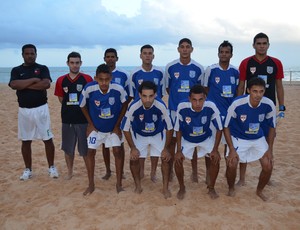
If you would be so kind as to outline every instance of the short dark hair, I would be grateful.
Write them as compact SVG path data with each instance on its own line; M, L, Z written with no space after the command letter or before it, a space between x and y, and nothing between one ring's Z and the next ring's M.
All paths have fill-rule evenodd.
M143 49L152 49L154 51L153 45L152 47L150 44L145 44L147 45L143 45L140 50L140 53L142 53Z
M112 48L109 48L105 50L104 57L105 57L107 53L114 53L116 57L118 57L116 49Z
M70 55L67 56L67 60L69 63L69 59L72 58L80 58L81 61L81 56L78 52L74 52L74 51L68 54Z
M261 32L256 35L255 36L253 40L253 44L255 44L256 40L260 38L266 38L268 43L269 43L269 39L267 35L264 33Z
M157 87L155 83L151 81L143 81L139 87L138 90L139 93L142 93L142 90L147 89L153 90L155 94L157 91Z
M247 89L251 89L252 87L252 86L256 85L257 86L264 86L262 87L266 88L266 85L265 80L259 77L255 77L251 78L248 82L247 80Z
M97 67L96 72L96 76L100 73L109 73L110 75L111 72L109 66L105 64L101 64Z
M219 54L221 49L221 48L226 47L230 47L231 49L231 55L233 52L233 47L231 43L229 41L225 40L219 45L218 50Z
M189 96L191 96L191 94L202 94L202 93L206 95L206 92L203 86L199 84L195 84L197 85L192 86L189 93Z
M178 46L180 46L183 42L187 42L188 44L192 46L192 43L190 39L188 38L182 38L179 42Z
M24 46L23 44L22 51L22 55L24 53L25 49L29 48L33 48L36 54L37 51L36 46L32 44L25 44Z

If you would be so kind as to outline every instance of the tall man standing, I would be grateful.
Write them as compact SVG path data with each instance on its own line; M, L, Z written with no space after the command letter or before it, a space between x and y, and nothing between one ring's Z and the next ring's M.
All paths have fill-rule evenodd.
M43 140L45 147L46 155L49 168L48 171L50 177L54 178L58 178L59 175L55 166L54 165L55 148L52 140L53 136L51 129L51 124L49 110L47 102L47 92L46 90L50 88L50 84L52 80L47 66L36 63L37 51L36 47L31 44L27 44L22 47L22 56L24 60L23 64L12 69L9 85L12 89L16 90L19 105L18 118L18 139L22 140L22 144L21 151L25 165L25 169L22 176L21 175L20 180L29 180L32 176L32 151L31 146L32 140Z

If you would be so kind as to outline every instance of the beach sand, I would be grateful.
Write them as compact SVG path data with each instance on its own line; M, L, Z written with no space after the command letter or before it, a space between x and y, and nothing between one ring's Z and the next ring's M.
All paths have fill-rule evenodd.
M106 173L101 151L97 150L95 177L96 189L92 195L86 197L82 195L88 184L87 175L83 159L76 154L74 165L74 177L68 181L63 179L67 172L63 153L60 149L60 129L61 125L60 114L60 105L57 99L53 94L54 85L48 90L49 104L56 151L55 163L60 173L60 177L56 179L49 178L47 172L47 164L42 141L34 141L32 146L33 154L33 178L25 182L18 180L24 169L24 165L20 150L21 142L17 140L17 115L18 107L15 92L3 83L0 87L1 97L1 125L0 184L0 228L9 230L18 229L129 229L300 229L300 156L299 152L300 128L300 108L299 99L300 85L285 85L285 102L287 109L285 118L280 121L277 130L277 136L274 147L275 165L272 177L273 186L266 186L264 193L269 197L269 201L264 202L255 194L260 168L259 162L255 162L248 165L246 177L246 185L236 189L236 197L227 197L227 182L224 176L225 170L225 163L223 157L216 185L216 189L220 196L216 201L209 198L204 180L204 159L198 159L199 183L192 183L190 179L191 169L190 161L186 160L184 164L185 170L186 194L183 200L177 200L178 183L176 177L170 184L172 198L164 199L161 192L162 184L161 173L159 167L157 173L158 181L155 185L150 179L150 159L146 160L145 177L142 181L143 193L138 195L134 193L134 183L129 168L128 156L129 152L127 143L125 144L126 152L125 173L126 179L122 181L125 191L117 194L115 188L116 179L115 172L107 182L100 178ZM114 157L111 156L111 167L114 172Z

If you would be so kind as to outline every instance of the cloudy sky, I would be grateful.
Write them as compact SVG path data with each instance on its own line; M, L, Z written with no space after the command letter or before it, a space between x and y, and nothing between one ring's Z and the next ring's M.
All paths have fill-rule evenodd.
M300 66L300 18L299 9L295 0L280 1L276 0L257 0L245 1L229 0L225 1L217 0L202 1L196 0L62 0L57 1L49 0L10 0L1 2L0 27L0 67L11 67L22 63L21 46L26 43L34 43L38 49L38 62L50 66L65 66L66 56L70 51L77 51L82 54L83 66L95 66L103 62L103 53L106 48L113 47L118 50L120 66L135 66L140 65L139 52L140 47L145 44L153 44L155 51L154 65L164 66L169 62L178 57L177 48L179 40L185 36L193 40L194 51L191 57L205 66L217 62L217 47L224 40L228 40L234 45L234 56L231 63L238 66L242 59L253 54L252 42L254 35L262 31L269 35L271 45L269 51L269 55L277 57L282 60L285 68Z

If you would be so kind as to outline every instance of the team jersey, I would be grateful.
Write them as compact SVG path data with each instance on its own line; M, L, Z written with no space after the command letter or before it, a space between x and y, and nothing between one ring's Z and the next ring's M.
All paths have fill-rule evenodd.
M110 82L115 83L122 85L124 88L128 96L130 92L129 91L129 76L127 72L123 70L122 70L117 67L118 68L115 68L112 72L112 81Z
M236 95L239 77L239 72L237 68L231 65L229 65L227 69L223 70L219 64L214 64L207 67L205 72L203 84L205 87L209 87L209 91L208 94L207 99L213 101L216 105L220 111L222 117L225 117L227 113L227 110Z
M169 114L169 112L165 104L161 99L157 97L154 101L152 105L149 109L145 109L142 103L141 99L136 100L131 104L122 121L121 128L125 131L129 131L131 128L134 134L137 133L142 136L153 136L161 132L165 129L170 130L173 128Z
M21 65L13 68L11 72L11 76L9 84L10 86L10 82L14 80L23 80L32 78L49 79L52 83L52 79L51 79L49 70L47 66L38 64L39 63L35 63L34 65L28 66ZM29 88L21 90L16 90L16 94L18 99L19 107L26 108L34 108L38 107L47 103L47 93L46 89L44 90L40 90L28 89Z
M160 99L161 98L166 94L165 85L164 73L161 69L155 66L154 65L150 71L145 71L142 67L138 67L137 69L133 71L130 77L130 96L134 98L134 99L138 99L139 97L138 89L142 82L145 81L149 81L154 82L157 86L157 95Z
M181 131L183 138L188 141L193 143L197 143L201 142L205 140L212 135L212 131L210 127L211 123L215 126L217 130L222 130L222 123L219 110L213 102L209 101L205 101L202 110L199 112L193 111L191 102L183 102L179 103L177 111L176 120L174 130L177 131Z
M263 97L258 107L254 108L250 105L250 95L244 95L236 98L228 109L228 112L225 121L224 127L229 127L232 136L238 138L248 140L252 140L260 138L265 136L262 125L266 125L269 127L276 128L276 109L274 104L271 100L266 97Z
M80 99L80 107L87 106L91 119L95 127L98 131L106 133L113 131L115 125L118 119L119 115L121 111L122 105L127 99L127 95L124 89L121 85L112 82L109 86L108 92L105 94L102 93L100 89L97 81L94 81L87 84L81 94Z
M61 108L61 113L62 123L69 124L80 124L87 123L86 119L81 110L79 106L79 99L82 91L86 84L93 81L92 77L86 74L82 73L78 73L78 75L72 80L68 74L61 76L57 79L54 94L55 95L63 98Z
M263 60L261 61L257 60L255 56L252 56L247 58L242 61L239 68L240 74L240 80L247 81L254 77L260 77L265 80L266 84L266 90L264 95L273 101L276 106L276 96L275 98L276 90L275 83L277 79L281 79L284 78L283 67L281 61L273 57L268 56Z
M190 89L193 85L197 84L201 84L202 79L204 74L204 70L203 66L193 60L187 65L182 64L178 58L168 64L167 63L165 77L166 75L166 88L169 89L168 109L176 111L177 107L180 102L188 98Z

